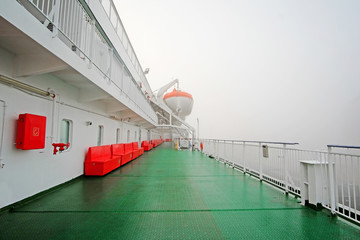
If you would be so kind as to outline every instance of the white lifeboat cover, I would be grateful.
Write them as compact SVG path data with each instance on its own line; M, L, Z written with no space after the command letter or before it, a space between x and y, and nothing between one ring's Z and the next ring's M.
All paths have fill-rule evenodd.
M168 93L164 95L163 99L167 106L178 116L182 118L183 118L187 116L191 113L193 105L193 100L192 95L186 92L179 90L174 89L173 91Z

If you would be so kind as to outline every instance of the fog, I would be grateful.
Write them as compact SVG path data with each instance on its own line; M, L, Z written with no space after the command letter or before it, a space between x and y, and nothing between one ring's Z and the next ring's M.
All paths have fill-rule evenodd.
M349 1L311 0L307 1L227 0L184 0L180 1L150 0L114 0L121 18L140 62L143 68L151 68L147 78L154 91L177 77L180 81L180 88L192 94L194 99L193 113L187 118L187 122L196 128L196 118L200 120L200 138L299 142L303 148L318 149L325 149L327 144L360 145L360 1Z

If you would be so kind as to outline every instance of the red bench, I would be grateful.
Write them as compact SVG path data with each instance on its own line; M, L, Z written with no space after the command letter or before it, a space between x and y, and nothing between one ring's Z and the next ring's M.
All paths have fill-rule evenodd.
M150 145L148 141L143 141L141 145L142 148L144 148L144 151L149 151L153 148L151 144Z
M119 167L121 162L121 157L117 156L112 156L111 150L111 146L109 145L104 145L106 146L102 146L90 147L88 151L86 159L84 165L85 171L85 175L88 176L102 176L106 174Z
M135 159L140 156L138 148L135 148L135 142L133 142L131 143L131 147L133 154L133 158L131 159Z
M151 140L150 143L153 147L153 148L157 147L156 141L155 140Z
M114 156L120 156L121 158L121 166L125 164L130 161L131 161L131 154L129 153L125 153L124 148L124 144L113 144L112 146L111 144L112 154Z
M125 154L130 154L131 158L130 161L136 158L134 157L137 155L135 155L133 150L132 143L126 143L125 142L124 147Z
M133 150L134 152L137 151L138 156L142 155L144 151L144 149L143 148L139 148L138 146L138 142L134 142L132 143L133 145Z
M150 144L151 144L154 146L152 147L156 147L163 143L163 140L161 139L155 139L151 140Z

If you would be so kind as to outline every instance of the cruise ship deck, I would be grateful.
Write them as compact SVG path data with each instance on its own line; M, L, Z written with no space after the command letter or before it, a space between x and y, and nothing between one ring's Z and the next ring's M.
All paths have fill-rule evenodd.
M358 227L350 225L339 218L330 216L326 211L317 211L301 206L298 199L285 195L279 190L227 166L198 152L184 151L176 151L167 143L161 146L103 177L80 177L57 189L15 208L11 212L0 215L0 239L200 239L360 239L360 231Z

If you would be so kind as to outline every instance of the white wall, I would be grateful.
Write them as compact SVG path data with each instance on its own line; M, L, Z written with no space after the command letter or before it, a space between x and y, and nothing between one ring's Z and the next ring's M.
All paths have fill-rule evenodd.
M135 141L133 132L143 131L142 138L146 137L146 130L133 125L105 117L105 105L99 102L89 103L78 103L78 89L67 84L53 76L45 74L39 76L20 79L30 85L37 86L45 90L49 88L53 89L61 103L56 103L55 126L55 142L59 142L59 124L62 119L72 120L72 137L71 146L69 150L53 155L53 149L51 140L52 112L53 102L24 92L0 83L0 100L7 101L3 148L3 158L4 168L0 168L0 208L4 207L82 175L84 171L84 162L88 148L97 145L98 125L104 125L103 145L116 143L116 129L121 128L121 142L126 142L126 132L130 129L130 142ZM32 150L21 150L15 148L18 115L24 113L28 113L47 116L46 133L46 143L44 149ZM15 57L11 54L0 48L0 74L11 76L13 70L12 63ZM91 126L87 125L88 120L92 122Z

